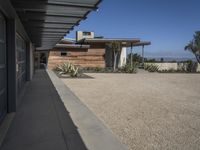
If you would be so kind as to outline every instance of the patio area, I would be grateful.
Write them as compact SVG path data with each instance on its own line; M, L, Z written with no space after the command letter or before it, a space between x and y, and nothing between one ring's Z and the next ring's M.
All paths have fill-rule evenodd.
M81 102L64 84L52 71L37 70L32 81L28 83L25 88L24 94L18 108L17 112L16 112L6 135L0 147L1 150L56 150L54 149L63 150L84 150L89 149L102 150L100 149L109 150L126 150L126 147L120 143L116 137L112 135L112 134L92 112L83 104Z
M78 132L77 128L74 124L68 112L64 106L53 85L45 70L38 70L35 75L32 82L28 83L26 91L23 97L18 109L19 109L16 113L11 125L0 149L3 150L46 150L44 149L53 150L57 149L62 150L87 149L82 140Z
M90 73L92 74L86 74L94 78L92 79L61 79L80 99L88 108L94 112L96 116L102 120L123 143L129 146L129 149L176 149L183 150L194 149L199 149L200 145L200 78L199 74L162 74L156 73L124 74L100 74Z

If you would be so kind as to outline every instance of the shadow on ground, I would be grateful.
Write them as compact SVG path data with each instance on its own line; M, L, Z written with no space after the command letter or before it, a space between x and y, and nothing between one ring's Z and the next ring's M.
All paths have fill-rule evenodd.
M87 149L79 133L77 128L73 122L68 111L66 109L51 81L45 70L37 70L33 79L34 80L28 83L26 91L19 106L14 119L2 144L0 148L2 150L56 150L54 149L63 150L82 150Z

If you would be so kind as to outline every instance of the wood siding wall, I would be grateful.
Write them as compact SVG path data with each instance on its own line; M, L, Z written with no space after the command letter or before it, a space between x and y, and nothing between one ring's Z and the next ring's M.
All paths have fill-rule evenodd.
M69 62L72 63L77 66L85 68L86 67L98 67L103 68L106 66L105 63L105 48L102 48L102 46L94 46L89 49L53 49L49 52L48 63L48 68L51 69L55 67L57 65L65 62ZM67 52L67 56L61 56L61 52Z

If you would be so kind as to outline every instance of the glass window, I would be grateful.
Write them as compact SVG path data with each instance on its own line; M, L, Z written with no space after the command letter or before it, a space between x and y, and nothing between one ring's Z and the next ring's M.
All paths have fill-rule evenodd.
M67 56L67 52L61 52L61 56Z

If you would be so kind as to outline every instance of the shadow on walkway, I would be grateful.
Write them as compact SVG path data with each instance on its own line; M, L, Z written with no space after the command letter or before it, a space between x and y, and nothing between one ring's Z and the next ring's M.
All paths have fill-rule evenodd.
M3 143L0 149L3 150L83 150L87 149L80 136L77 128L74 124L71 118L53 85L47 74L45 70L37 70L32 81L28 83L26 91L23 97L22 96L22 101L17 111L14 119L10 127Z

